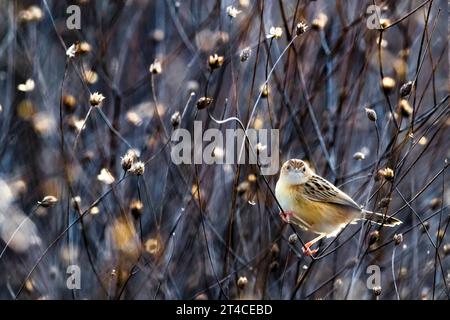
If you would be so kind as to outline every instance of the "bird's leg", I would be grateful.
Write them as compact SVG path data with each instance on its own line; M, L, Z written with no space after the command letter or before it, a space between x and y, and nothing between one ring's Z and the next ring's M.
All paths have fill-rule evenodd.
M290 211L281 211L280 214L280 216L283 222L286 222L284 223L289 224L290 222L290 217L294 215L294 213Z
M320 250L318 249L311 250L310 247L317 242L322 239L325 235L322 234L310 241L306 243L302 249L303 253L307 255L307 256L311 256L311 255L316 253Z

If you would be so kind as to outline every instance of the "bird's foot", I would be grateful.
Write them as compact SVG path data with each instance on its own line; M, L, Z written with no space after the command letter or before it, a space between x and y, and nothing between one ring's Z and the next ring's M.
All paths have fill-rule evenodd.
M304 247L302 249L303 253L307 256L311 256L319 251L319 249L315 249L311 250L310 247L315 243L311 241L307 243L306 243Z
M280 212L280 216L283 222L287 224L291 223L290 222L290 217L293 216L293 212L287 211L283 212Z

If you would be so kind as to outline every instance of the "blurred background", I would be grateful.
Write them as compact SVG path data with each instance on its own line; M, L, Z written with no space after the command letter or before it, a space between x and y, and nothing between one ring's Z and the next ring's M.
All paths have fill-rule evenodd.
M393 1L307 1L303 0L177 1L50 1L0 0L0 299L449 299L450 263L448 164L450 124L449 101L448 6L443 0ZM239 129L237 121L222 123L212 120L236 117L248 128L280 129L279 154L280 164L291 157L305 159L316 172L344 190L366 208L397 217L405 223L392 229L363 223L347 226L337 237L323 240L315 260L302 254L301 246L316 235L282 223L273 192L278 175L262 177L256 165L175 165L171 160L170 136L175 127L193 131L193 120L202 121L203 128ZM143 175L123 171L122 158L130 148L146 166ZM99 106L92 106L94 91L106 97ZM309 25L305 33L296 27L301 21ZM223 157L223 150L215 150L214 157Z

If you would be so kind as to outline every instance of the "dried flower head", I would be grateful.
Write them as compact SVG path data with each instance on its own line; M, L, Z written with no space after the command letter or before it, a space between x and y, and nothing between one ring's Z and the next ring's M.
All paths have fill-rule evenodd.
M55 196L49 195L50 196L46 196L40 201L38 201L38 205L39 205L46 208L51 207L57 203L58 201L58 200Z
M365 158L365 154L362 152L356 152L355 154L354 152L353 158L356 160L364 160Z
M392 198L390 197L385 197L381 199L378 203L378 207L381 208L386 208L392 200Z
M319 13L317 17L313 19L312 24L311 22L312 29L317 30L324 29L326 25L328 22L328 18L326 14L322 12L320 13Z
M37 6L33 5L26 9L19 12L18 17L21 22L37 22L41 20L42 20L44 15L42 9Z
M249 47L247 47L243 49L240 53L240 58L241 62L247 61L250 57L252 53L252 49Z
M450 244L446 244L444 245L443 246L443 251L444 255L449 255L450 253Z
M390 168L387 167L387 168L380 169L378 172L379 176L380 176L386 179L387 180L392 180L394 176L394 171Z
M145 165L144 162L140 161L134 163L133 164L129 170L130 173L134 175L140 176L144 174L145 169Z
M130 207L130 211L134 218L135 216L136 220L138 218L142 215L143 208L144 206L142 202L139 200L135 199L131 201L129 207Z
M129 149L121 159L121 164L122 168L124 171L128 171L136 160L137 160L138 156L138 154L136 150L134 149Z
M35 83L33 79L27 79L24 84L19 84L17 87L18 90L22 92L29 92L34 90L35 88Z
M96 107L100 107L102 103L105 98L102 94L98 92L95 92L90 95L90 99L89 101L91 106Z
M76 44L76 53L80 55L83 54L89 53L92 49L90 44L89 43L84 41Z
M161 242L158 238L151 238L147 240L144 245L145 249L145 251L151 254L152 255L158 255L161 251L162 247Z
M409 95L411 92L413 87L413 83L412 81L408 81L401 86L400 91L400 95L401 97L405 97Z
M268 84L263 84L265 85L262 85L260 89L261 91L261 97L263 98L267 98L269 95L270 91L269 86Z
M395 80L391 77L384 77L382 80L382 88L387 92L389 92L393 90L396 84Z
M436 198L431 199L429 205L430 209L434 211L440 208L442 204L442 202L440 198L434 197Z
M294 245L297 243L298 239L298 238L297 234L294 233L290 235L288 239L289 244Z
M430 226L429 221L424 221L420 228L420 229L422 233L426 233L430 228Z
M219 56L216 52L214 55L210 55L208 59L208 64L212 71L213 70L219 68L223 65L224 61L224 57L223 56Z
M162 72L162 66L159 60L157 59L155 59L153 63L150 65L149 69L150 73L155 74L161 74Z
M244 276L242 276L238 278L237 284L238 288L242 290L243 289L247 286L248 282L248 279Z
M269 30L269 34L266 35L266 38L269 39L280 39L282 37L283 31L281 27L271 27Z
M227 7L226 10L227 15L231 18L235 18L242 12L236 8L235 7L230 5L230 6Z
M380 25L382 29L383 27L383 29L388 27L391 23L390 19L385 18L381 18L380 21Z
M70 59L75 57L76 53L76 44L72 44L66 51L66 56Z
M377 121L377 115L374 109L369 108L365 108L366 114L369 120L374 121L374 122Z
M102 168L100 172L101 173L97 175L97 180L106 184L109 185L113 183L114 183L115 179L111 172L106 168Z
M197 102L197 107L200 111L201 110L208 107L212 104L213 100L212 98L208 97L201 97Z
M378 241L380 237L379 231L377 230L373 231L369 234L369 245L372 245Z
M381 287L377 286L375 287L373 287L372 290L374 295L378 297L379 296L381 295L381 291L382 291Z
M81 197L79 196L75 196L71 198L71 204L72 208L76 211L79 211L81 208Z
M72 95L64 95L62 101L65 108L67 112L73 112L76 106L77 102L76 98Z
M400 110L402 115L406 117L408 117L413 113L413 109L407 99L401 99L399 103Z
M91 215L98 215L100 212L99 208L96 206L95 206L91 208L89 212Z
M278 244L274 243L271 248L271 254L273 258L274 256L274 258L278 256L280 251Z
M299 36L307 31L308 27L308 25L304 22L303 21L299 22L296 26L296 35Z
M395 234L393 238L395 245L398 245L403 242L403 236L400 232L400 234Z
M178 112L173 113L173 115L171 117L171 123L174 128L179 126L178 125L181 123L181 116L180 112L176 111Z

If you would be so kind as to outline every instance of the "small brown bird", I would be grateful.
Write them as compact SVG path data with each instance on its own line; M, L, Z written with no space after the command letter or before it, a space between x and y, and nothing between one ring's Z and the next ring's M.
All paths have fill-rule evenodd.
M362 219L386 226L392 227L403 223L396 218L384 216L383 214L368 211L360 208L352 198L340 190L327 180L314 173L311 169L304 161L297 159L290 159L283 164L276 186L275 193L284 213L280 213L282 219L287 223L292 222L306 230L319 234L319 236L305 244L304 252L309 255L316 253L318 249L313 250L309 249L312 245L324 237L332 237L337 235L337 233L349 223Z

